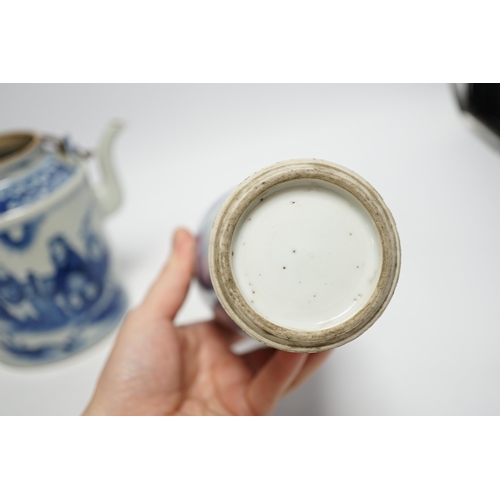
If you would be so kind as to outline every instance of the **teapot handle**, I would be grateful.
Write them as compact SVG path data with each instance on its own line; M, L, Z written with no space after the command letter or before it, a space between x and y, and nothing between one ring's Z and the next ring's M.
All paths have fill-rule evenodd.
M116 175L111 153L111 148L118 133L125 125L123 121L118 120L111 123L105 130L101 138L98 150L98 154L101 173L101 182L95 186L95 194L103 214L108 214L115 210L120 205L122 197L120 187Z

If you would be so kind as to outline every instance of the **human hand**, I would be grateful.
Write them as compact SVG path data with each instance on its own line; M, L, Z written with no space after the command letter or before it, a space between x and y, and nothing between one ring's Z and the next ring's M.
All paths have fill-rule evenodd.
M178 230L175 235L172 255L142 304L128 315L121 329L114 347L98 382L95 393L84 414L89 415L262 415L271 413L278 399L300 384L318 368L328 355L328 351L316 354L292 353L265 347L241 356L231 352L231 346L241 338L239 333L214 321L178 326L173 323L176 314L186 299L194 269L195 239L185 230Z

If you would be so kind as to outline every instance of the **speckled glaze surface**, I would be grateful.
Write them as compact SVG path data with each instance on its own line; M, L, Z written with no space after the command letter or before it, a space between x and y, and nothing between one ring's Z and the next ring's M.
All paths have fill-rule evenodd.
M64 358L88 347L110 332L123 316L126 306L125 295L114 278L109 250L102 230L102 216L117 206L119 197L109 163L103 167L103 184L98 192L94 192L84 174L81 155L68 139L58 140L29 133L0 134L0 361L11 365L36 365ZM117 129L109 132L104 138L102 155L108 155L109 144Z
M213 308L222 306L233 322L252 337L275 348L296 352L316 352L339 346L359 336L373 324L386 308L394 292L399 275L401 255L398 233L392 215L380 196L370 184L349 169L322 160L306 159L280 162L249 177L230 194L220 199L206 216L198 241L198 278Z

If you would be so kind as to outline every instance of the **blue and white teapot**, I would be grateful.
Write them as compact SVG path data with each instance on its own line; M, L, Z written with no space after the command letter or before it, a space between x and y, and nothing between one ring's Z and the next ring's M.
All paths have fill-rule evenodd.
M82 161L90 155L74 147L70 141L31 133L15 133L0 135L0 362L17 365L30 365L50 362L66 357L91 345L113 330L124 314L126 306L124 293L113 277L109 252L101 228L102 217L116 208L120 202L120 193L110 158L110 146L121 125L117 123L109 127L103 137L99 150L102 180L96 186L88 181Z

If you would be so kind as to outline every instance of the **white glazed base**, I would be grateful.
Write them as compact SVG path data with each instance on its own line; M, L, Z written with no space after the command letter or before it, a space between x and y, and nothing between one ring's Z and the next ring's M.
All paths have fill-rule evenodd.
M374 291L380 274L382 261L380 239L374 223L366 210L354 197L344 190L323 181L306 179L287 182L278 186L254 202L241 218L234 235L232 249L232 267L236 282L244 298L256 312L277 325L288 328L309 331L328 328L338 325L354 315L366 305Z

